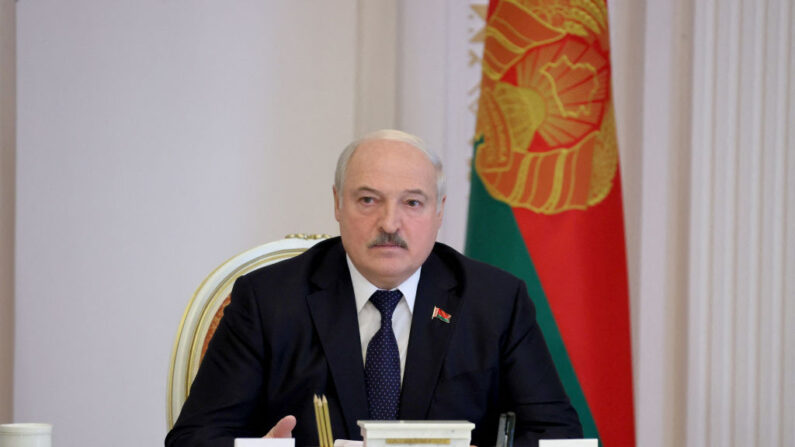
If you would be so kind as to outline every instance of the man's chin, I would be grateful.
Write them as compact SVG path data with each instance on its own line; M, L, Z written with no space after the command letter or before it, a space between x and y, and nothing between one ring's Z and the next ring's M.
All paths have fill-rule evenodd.
M361 271L369 281L378 286L381 287L387 284L392 288L395 287L413 273L411 266L406 263L405 260L392 259L386 256L383 256L378 259L375 259L365 267L365 271Z

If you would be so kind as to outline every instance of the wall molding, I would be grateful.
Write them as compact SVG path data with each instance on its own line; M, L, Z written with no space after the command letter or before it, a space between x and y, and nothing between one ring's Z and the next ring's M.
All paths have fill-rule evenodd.
M397 69L398 47L398 4L396 0L377 1L357 0L357 18L356 51L357 65L356 70L354 135L358 136L371 131L383 128L395 128L397 124Z
M13 410L14 320L14 270L16 197L16 3L12 0L0 0L0 7L0 423L12 421Z

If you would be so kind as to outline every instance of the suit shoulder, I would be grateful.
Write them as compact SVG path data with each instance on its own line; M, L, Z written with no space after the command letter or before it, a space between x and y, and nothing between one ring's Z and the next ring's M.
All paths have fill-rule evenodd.
M433 253L440 258L445 266L452 271L459 283L469 287L475 284L480 284L486 286L499 286L501 289L507 287L516 287L520 283L524 283L521 279L510 273L502 269L486 263L473 259L442 243L436 242Z
M243 275L245 279L257 284L278 282L283 283L292 280L299 280L305 283L318 268L318 266L332 262L330 258L337 258L345 255L339 237L335 237L319 242L302 253L290 258L262 267Z
M452 288L455 294L461 298L464 308L468 309L463 316L476 327L489 328L488 331L495 330L500 333L507 328L511 327L518 314L534 322L534 307L524 281L516 276L502 269L468 257L445 245L437 243L433 253L439 261L431 272L435 273L433 278L439 286ZM445 267L439 268L439 263ZM423 276L425 271L423 266Z

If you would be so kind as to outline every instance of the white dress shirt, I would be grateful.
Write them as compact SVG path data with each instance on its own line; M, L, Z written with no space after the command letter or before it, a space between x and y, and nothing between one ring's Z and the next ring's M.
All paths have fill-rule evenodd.
M366 354L368 345L371 339L381 327L381 313L369 299L378 288L367 280L356 268L347 254L346 259L349 267L356 304L363 361L366 362ZM400 289L403 296L398 303L392 317L392 326L399 350L401 375L402 380L405 368L406 357L412 317L421 267L395 289Z

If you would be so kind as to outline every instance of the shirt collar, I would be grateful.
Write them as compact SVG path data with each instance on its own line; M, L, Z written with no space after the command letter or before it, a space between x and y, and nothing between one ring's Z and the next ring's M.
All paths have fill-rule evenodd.
M346 260L350 271L352 284L355 297L357 312L360 312L375 291L380 289L371 283L358 271L348 255L346 253ZM421 270L421 266L408 278L395 289L400 289L412 314Z

